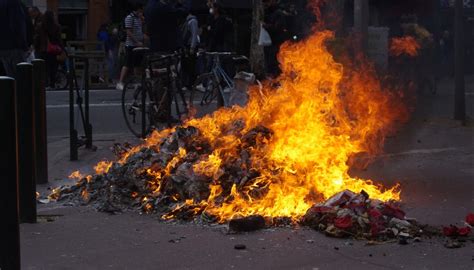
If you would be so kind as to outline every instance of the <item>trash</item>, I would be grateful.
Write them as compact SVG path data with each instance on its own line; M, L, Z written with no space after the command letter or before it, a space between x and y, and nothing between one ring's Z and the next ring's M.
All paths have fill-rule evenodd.
M466 216L465 221L466 223L471 226L474 226L474 213L470 213Z
M240 244L236 244L235 246L234 244L234 249L238 250L242 250L246 249L246 245Z
M460 242L454 240L448 239L447 243L446 241L444 245L447 248L452 249L464 247L463 246Z
M252 215L254 216L250 216L243 218L239 218L230 220L229 225L229 229L230 231L239 232L248 232L257 230L265 228L265 220L262 216L256 215Z
M471 229L470 227L464 227L458 228L458 227L454 225L450 225L450 226L443 227L443 234L448 237L454 237L461 236L461 237L470 235Z

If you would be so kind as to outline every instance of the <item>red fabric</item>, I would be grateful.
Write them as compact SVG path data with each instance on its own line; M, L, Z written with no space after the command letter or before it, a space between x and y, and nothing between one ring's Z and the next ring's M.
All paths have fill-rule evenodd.
M467 223L471 226L474 226L474 213L469 213L466 217L465 219L466 223Z
M351 227L352 227L353 223L352 221L352 217L350 216L343 216L345 217L340 217L335 219L334 222L335 227L339 228L340 229L347 229Z
M463 228L459 228L457 232L459 236L468 236L470 234L471 230L471 228L469 227L461 227Z

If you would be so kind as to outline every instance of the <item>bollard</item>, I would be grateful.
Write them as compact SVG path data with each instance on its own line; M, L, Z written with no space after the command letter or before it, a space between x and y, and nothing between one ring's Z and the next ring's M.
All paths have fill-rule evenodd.
M19 200L20 212L20 222L32 223L36 223L36 185L34 177L35 160L34 137L34 132L35 128L33 118L33 82L32 65L28 63L21 63L17 65L17 84L16 95L18 134L18 161Z
M90 124L89 95L90 86L89 82L90 78L89 69L90 71L89 63L89 59L85 58L84 61L85 66L84 71L84 78L85 76L84 85L84 101L85 121L84 126L85 128L84 133L85 131L86 140L85 144L86 148L91 149L93 148L92 141L93 141L92 136L92 125Z
M32 61L33 66L34 104L35 140L35 160L36 164L35 173L36 184L46 184L48 181L48 167L47 144L47 128L46 105L46 94L45 87L46 71L45 61L40 59L36 59Z
M2 174L0 181L0 213L1 217L0 228L0 269L20 269L20 248L19 225L18 200L17 149L17 130L15 118L15 83L14 79L7 77L0 77L0 124L3 130L2 132L3 138L0 142L2 151L0 151L0 170Z
M69 93L69 118L70 140L70 161L78 161L78 151L77 147L78 143L78 134L75 128L75 114L74 110L75 102L74 93L75 85L77 81L75 77L74 64L73 60L69 61L68 77Z

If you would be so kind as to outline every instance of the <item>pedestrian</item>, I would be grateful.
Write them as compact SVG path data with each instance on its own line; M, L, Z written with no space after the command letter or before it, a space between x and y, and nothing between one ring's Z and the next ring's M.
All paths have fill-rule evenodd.
M116 83L114 82L118 79L117 76L117 67L119 51L120 43L119 30L115 27L110 34L108 42L108 52L107 56L108 62L108 67L109 77L112 83Z
M147 33L150 39L150 49L155 52L171 53L180 49L182 45L182 39L181 41L179 22L180 18L184 18L186 15L186 8L182 5L181 1L159 0L149 0L145 12L145 18Z
M284 11L280 8L278 0L267 0L264 2L265 6L265 12L264 27L268 32L272 40L272 44L264 48L265 58L265 66L267 75L273 77L277 76L280 72L279 64L277 59L277 55L280 47L282 43L290 38L289 36L287 20L287 16Z
M182 26L182 38L184 46L184 57L182 61L184 69L183 78L183 83L186 88L190 89L194 83L196 76L197 50L200 43L199 30L199 25L197 17L190 11L185 21Z
M32 22L33 28L36 29L36 27L40 24L42 16L42 14L39 9L39 8L35 6L31 6L33 7L28 8L28 12Z
M138 47L143 47L144 43L143 20L143 4L139 3L133 4L133 9L131 13L125 18L124 23L125 28L126 32L125 51L125 62L120 74L119 81L116 86L116 89L123 90L124 86L123 82L125 78L128 74L130 70L136 68L140 63L140 57L134 55L132 50Z
M210 10L211 17L208 29L209 30L208 43L208 50L216 52L223 52L231 50L231 43L233 27L232 22L228 17L223 14L223 10L220 5L215 2Z
M56 75L58 68L58 62L57 57L64 52L64 48L62 44L61 37L61 28L58 22L57 22L55 14L49 10L44 13L41 21L35 30L34 46L35 54L36 58L42 59L46 61L48 83L47 84L50 89L55 89L56 79Z
M28 51L29 42L28 33L28 24L30 21L25 8L19 0L0 0L0 32L2 36L0 40L0 75L15 77L16 64L25 61L25 52Z

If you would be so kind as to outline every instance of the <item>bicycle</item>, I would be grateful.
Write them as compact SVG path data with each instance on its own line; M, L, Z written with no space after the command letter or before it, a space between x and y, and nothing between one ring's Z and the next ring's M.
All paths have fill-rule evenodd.
M233 56L232 59L235 64L241 68L236 69L237 73L244 66L250 65L247 57L230 52L203 52L199 54L212 58L212 64L211 71L198 76L191 90L190 97L190 104L193 104L196 93L201 92L202 94L200 105L203 106L216 102L217 104L217 108L229 106L229 92L236 87L235 86L233 79L228 75L222 66L221 57L228 56L228 57Z
M185 97L180 85L180 73L179 66L181 57L179 53L166 54L158 53L150 53L148 48L135 48L133 52L135 55L143 54L143 60L139 72L142 78L132 77L125 85L122 94L122 109L126 124L130 130L135 136L144 138L160 123L166 123L170 126L179 122L182 116L188 114L188 105ZM173 102L175 106L175 113L178 118L174 118L172 108Z

